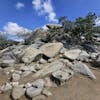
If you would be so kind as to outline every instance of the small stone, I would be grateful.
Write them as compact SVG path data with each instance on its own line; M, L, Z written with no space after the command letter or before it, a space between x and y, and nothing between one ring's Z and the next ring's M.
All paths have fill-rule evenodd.
M30 87L26 89L26 95L30 98L32 98L36 96L41 94L42 90L42 88L32 87Z
M16 100L21 98L25 93L25 92L24 88L23 88L19 86L15 87L14 87L12 91L12 95L11 93L13 99Z
M10 84L14 87L18 86L19 84L19 82L11 82Z
M25 86L25 88L28 88L32 86L32 84L31 83L27 83Z
M33 87L42 88L43 90L44 84L44 80L43 79L39 79L31 83Z
M44 59L42 57L39 62L40 64L44 64L48 62Z
M20 75L16 73L13 73L12 76L12 80L14 81L18 81L20 79Z
M48 58L48 63L54 62L52 61L55 59L51 58L49 60Z
M0 89L3 93L4 92L11 90L12 88L11 84L7 83L3 85Z

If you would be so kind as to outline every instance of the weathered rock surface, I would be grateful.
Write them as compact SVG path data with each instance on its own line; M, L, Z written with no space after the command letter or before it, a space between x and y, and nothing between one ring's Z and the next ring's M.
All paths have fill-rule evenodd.
M12 77L12 81L18 81L20 78L20 74L14 73L13 72L11 79Z
M63 46L63 44L61 43L48 43L40 47L40 49L46 56L51 58L56 56L60 51Z
M44 86L44 80L43 79L39 79L31 83L33 85L31 87L27 88L26 93L28 97L32 98L40 94L41 94L42 91Z
M51 73L56 71L65 67L64 63L63 63L60 61L57 61L53 62L47 66L40 70L35 74L33 76L34 78L43 77L49 74L51 74Z
M19 86L15 87L14 87L12 91L12 95L11 93L13 99L16 100L20 99L25 93L25 92L24 88L23 88Z
M67 51L64 53L64 57L69 58L67 59L73 60L77 59L79 55L81 52L81 50L79 49L75 49Z
M23 57L22 56L22 61L25 63L31 63L32 61L37 59L38 58L39 59L38 55L39 56L41 56L42 52L38 49L31 47L29 47L25 49L25 53ZM36 57L37 57L37 58L36 59Z
M0 89L1 92L6 92L12 89L12 88L11 84L7 83L3 85Z
M76 63L72 66L70 67L76 72L78 72L82 74L87 75L91 78L94 79L96 79L95 75L94 75L86 64L79 62L80 63Z
M30 87L28 89L27 87L26 94L29 98L32 98L41 94L42 90L42 88Z
M63 70L59 70L57 71L52 73L52 80L58 85L64 85L66 81L72 77L74 73L72 73L74 72L68 69L61 69Z

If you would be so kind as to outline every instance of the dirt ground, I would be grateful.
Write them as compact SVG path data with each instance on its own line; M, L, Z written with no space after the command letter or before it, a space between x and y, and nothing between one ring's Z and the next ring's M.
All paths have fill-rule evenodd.
M92 69L92 71L95 75L97 79L96 80L92 80L90 79L86 76L81 75L79 74L75 74L74 77L69 80L66 84L66 85L56 88L53 88L50 90L53 94L54 95L47 98L45 99L48 100L100 100L100 69ZM7 94L0 94L0 100L11 100ZM0 74L0 82L1 84L3 80L4 83L5 79L4 79L5 77L1 75L3 74ZM24 97L19 100L28 100Z
M100 69L98 70L92 70L94 74L95 74L97 79L96 80L92 80L88 78L85 76L77 74L71 79L70 78L70 82L69 80L66 85L62 87L56 88L58 89L53 89L51 90L53 94L53 96L48 98L48 99L45 100L100 100Z

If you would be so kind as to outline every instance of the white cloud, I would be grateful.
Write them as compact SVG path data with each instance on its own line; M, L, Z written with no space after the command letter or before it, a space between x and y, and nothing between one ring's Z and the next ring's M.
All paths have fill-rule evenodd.
M56 12L55 14L51 1L52 0L41 1L43 0L33 0L32 2L33 6L40 16L41 15L45 15L45 18L48 18L50 22L57 22L56 16Z
M3 29L5 29L3 30L9 34L16 36L21 36L25 34L27 34L31 32L32 31L28 29L18 25L17 23L9 22L8 21L7 25L5 25Z
M16 7L18 9L24 8L25 6L23 3L19 2L17 2Z
M22 38L11 36L13 37L11 37L8 39L16 41L21 42L25 40Z
M95 20L96 26L100 26L100 17L99 17Z
M45 24L43 27L42 25L42 29L47 30L48 29Z

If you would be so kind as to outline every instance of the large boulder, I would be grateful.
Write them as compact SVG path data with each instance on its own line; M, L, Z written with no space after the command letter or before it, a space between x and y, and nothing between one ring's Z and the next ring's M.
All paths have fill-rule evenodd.
M70 59L70 60L74 60L78 58L78 57L81 52L81 50L79 49L75 49L67 51L64 53L64 57Z
M74 73L72 73L74 72L68 69L61 69L63 70L59 70L52 73L52 79L57 85L61 85L65 84L66 81L72 77Z
M93 79L97 79L96 78L95 76L86 64L79 62L76 63L72 66L71 67L75 72L79 72L80 73L88 76Z
M60 51L62 49L63 45L62 43L48 43L40 47L40 49L46 56L52 58L50 57L55 57Z
M47 66L46 66L42 69L37 72L37 73L33 75L34 78L43 77L47 75L51 74L51 73L61 69L65 67L65 64L63 62L59 61L54 61L56 62L53 62Z
M25 49L25 53L23 57L22 56L22 61L25 63L30 63L38 58L41 58L39 57L43 54L42 53L39 49L34 48L30 46L31 47L29 47Z

